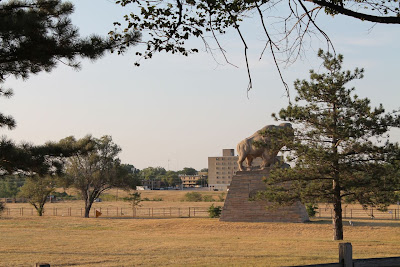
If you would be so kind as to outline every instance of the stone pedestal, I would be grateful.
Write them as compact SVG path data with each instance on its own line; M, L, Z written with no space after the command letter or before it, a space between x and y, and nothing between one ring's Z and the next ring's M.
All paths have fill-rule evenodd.
M308 221L309 218L304 205L298 202L290 206L282 206L275 209L265 209L270 203L263 201L251 201L248 199L259 191L264 190L266 186L262 179L269 176L269 168L258 171L238 171L232 179L221 216L220 221L241 222L297 222L299 223Z

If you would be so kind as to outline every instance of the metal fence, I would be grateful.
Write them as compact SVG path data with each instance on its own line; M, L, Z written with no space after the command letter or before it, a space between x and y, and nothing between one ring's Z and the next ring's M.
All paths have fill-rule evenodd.
M160 208L134 208L136 209L128 208L113 207L111 208L92 208L90 214L91 218L96 216L96 211L101 213L100 217L128 217L151 218L164 218L169 217L173 218L190 217L208 217L208 208L202 207L196 207L178 208L174 207ZM83 217L85 212L84 208L77 209L75 208L46 208L42 216L60 216ZM2 216L36 216L37 214L35 208L28 208L5 208Z
M342 217L345 219L373 219L396 220L400 220L400 214L399 209L389 209L386 211L379 211L377 208L361 209L348 208L344 207L342 211ZM316 217L325 218L332 218L334 214L333 208L322 208L320 207L317 211Z

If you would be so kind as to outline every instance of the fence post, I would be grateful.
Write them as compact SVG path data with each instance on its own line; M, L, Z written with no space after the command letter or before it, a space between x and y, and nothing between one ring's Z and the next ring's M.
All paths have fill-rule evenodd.
M191 208L189 206L189 219L191 216Z
M351 267L353 266L352 253L352 247L351 243L339 243L339 263L343 265L343 267Z

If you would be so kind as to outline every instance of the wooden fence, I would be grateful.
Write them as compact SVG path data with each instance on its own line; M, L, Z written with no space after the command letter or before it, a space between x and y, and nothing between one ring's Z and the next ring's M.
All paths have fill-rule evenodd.
M354 260L352 257L352 247L351 243L339 243L339 259L338 263L318 264L314 265L310 265L294 266L295 267L374 267L378 266L391 267L396 267L400 266L400 257L376 258L362 259L358 259Z
M208 208L202 207L174 208L176 207L160 208L126 208L115 207L111 208L92 208L90 216L96 217L96 211L100 212L102 217L128 217L151 218L164 218L169 217L173 218L188 217L208 217ZM75 208L46 208L42 216L61 216L84 217L84 208L77 209ZM3 216L33 216L37 215L35 208L8 208L6 207L3 213Z

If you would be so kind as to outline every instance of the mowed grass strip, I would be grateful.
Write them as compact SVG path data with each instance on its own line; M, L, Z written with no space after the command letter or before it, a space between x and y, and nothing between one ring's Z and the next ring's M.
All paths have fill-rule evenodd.
M221 222L217 219L182 218L178 219L122 219L62 217L13 217L0 219L0 266L31 266L37 262L46 262L54 266L229 266L277 266L336 262L338 258L338 242L331 240L332 228L330 221L322 220L304 224L282 223L233 223ZM353 244L354 258L362 258L400 256L400 230L399 223L394 221L356 221L354 226L345 226L345 241Z

